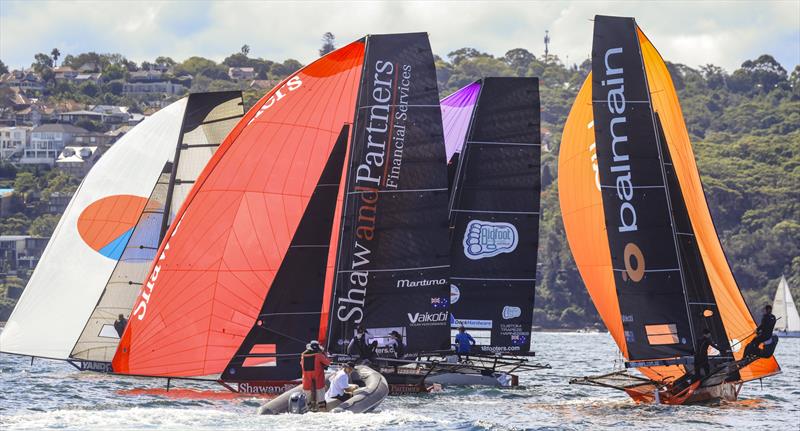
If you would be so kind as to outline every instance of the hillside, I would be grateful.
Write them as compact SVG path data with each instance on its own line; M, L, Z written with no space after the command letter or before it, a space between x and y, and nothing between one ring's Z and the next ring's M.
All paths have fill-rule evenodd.
M695 69L680 64L669 64L679 95L696 154L707 197L718 232L737 280L751 309L758 309L771 299L781 275L786 275L795 298L800 297L800 101L800 65L789 73L769 55L747 61L731 74L711 64ZM588 71L589 64L563 65L557 57L538 58L524 49L513 49L500 58L467 47L437 59L440 93L444 96L482 76L539 76L541 81L543 137L546 147L542 162L543 200L535 323L545 327L585 327L599 324L599 318L585 290L568 248L560 215L556 182L558 153L562 128L576 93ZM265 91L249 88L246 83L226 79L223 64L193 56L181 64L173 62L174 70L191 72L195 76L191 89L195 91L237 88L247 90L246 99L250 105ZM15 185L55 190L63 186L73 191L76 183L43 171L4 169L0 165L0 177L5 172L7 184L15 181L7 175L17 175ZM249 58L244 50L225 59L224 66L254 65L262 79L279 79L300 66L294 59L281 62ZM109 83L91 89L58 87L51 96L61 101L72 98L85 103L124 103L129 101L113 93L115 87ZM0 234L23 233L34 230L41 234L44 225L52 229L55 219L35 224L38 214L22 214L0 222ZM108 67L139 67L120 56Z

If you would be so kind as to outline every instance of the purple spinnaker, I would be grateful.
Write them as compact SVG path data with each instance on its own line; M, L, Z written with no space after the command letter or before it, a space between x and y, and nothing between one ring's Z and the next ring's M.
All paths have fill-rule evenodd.
M463 146L470 123L470 120L477 100L480 88L480 82L475 82L464 87L440 101L443 122L444 138L448 163L450 162L454 154L460 152Z

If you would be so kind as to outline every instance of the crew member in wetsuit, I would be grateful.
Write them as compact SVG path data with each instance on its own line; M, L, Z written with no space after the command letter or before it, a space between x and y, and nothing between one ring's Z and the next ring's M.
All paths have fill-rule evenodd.
M472 347L476 344L474 339L470 334L466 332L464 327L460 326L458 330L460 332L455 336L456 354L457 352L458 361L461 361L461 355L465 355L468 356L471 352Z
M375 358L376 354L377 342L372 342L372 341L368 333L364 327L360 325L357 329L356 334L350 342L347 351L349 355L357 357L357 362L360 363L370 362Z
M405 347L403 343L402 337L400 333L396 331L392 331L390 334L390 339L388 345L393 347L395 359L399 359L403 357L405 353Z
M126 318L125 318L123 314L119 314L117 319L114 323L114 327L120 338L123 334L125 329L128 322Z
M772 313L772 306L768 304L764 308L764 314L761 319L760 324L756 330L756 335L750 343L749 342L745 349L745 356L752 355L757 355L761 349L759 345L771 339L773 335L773 331L776 323L776 318Z
M707 328L702 331L702 337L697 342L697 349L694 358L694 378L699 381L701 378L710 374L710 366L708 356L708 348L711 346L718 350L721 354L724 350L713 341L711 331Z
M331 362L317 340L313 340L307 345L307 349L301 354L301 361L303 389L313 408L324 408L325 404L325 371Z

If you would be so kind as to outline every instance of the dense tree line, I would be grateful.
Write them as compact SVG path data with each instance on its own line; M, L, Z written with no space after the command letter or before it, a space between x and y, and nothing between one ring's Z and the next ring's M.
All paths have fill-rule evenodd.
M781 274L786 274L796 299L800 293L800 156L800 65L789 73L768 54L743 63L740 68L730 73L714 65L706 65L697 69L679 64L667 63L677 89L716 227L738 282L750 307L754 309L771 300ZM588 60L580 64L564 65L557 56L539 57L524 49L512 49L500 58L471 48L463 48L435 58L440 92L443 97L483 76L535 76L540 78L544 152L542 158L542 215L535 322L545 327L581 327L599 324L599 318L581 280L566 242L558 204L557 161L561 132L575 96L591 67ZM82 88L54 92L54 96L118 101L118 95L107 85L131 71L157 64L168 64L174 76L192 74L192 91L235 89L246 89L246 105L251 106L265 91L244 88L227 77L227 67L254 67L259 79L281 79L302 66L292 59L279 62L249 57L250 47L246 45L219 63L200 57L192 57L180 63L165 57L137 65L116 54L103 56L92 53L64 57L64 63L76 67L87 61L98 62L115 74L91 96ZM0 234L32 230L33 222L7 220L0 224ZM40 191L62 180L48 172L38 172L44 176L35 182ZM323 55L334 48L333 34L325 34L319 54ZM31 183L27 172L16 173L15 186ZM48 61L42 55L36 58L46 68ZM74 182L66 181L65 187L74 187ZM31 186L19 189L22 194Z

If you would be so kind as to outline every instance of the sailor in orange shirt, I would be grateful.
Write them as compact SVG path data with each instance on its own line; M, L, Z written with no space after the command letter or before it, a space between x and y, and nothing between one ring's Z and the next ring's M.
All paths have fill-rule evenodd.
M324 350L316 340L312 340L307 346L307 349L301 355L302 378L303 388L312 408L320 408L324 409L325 401L324 397L326 388L325 379L325 371L331 363Z

